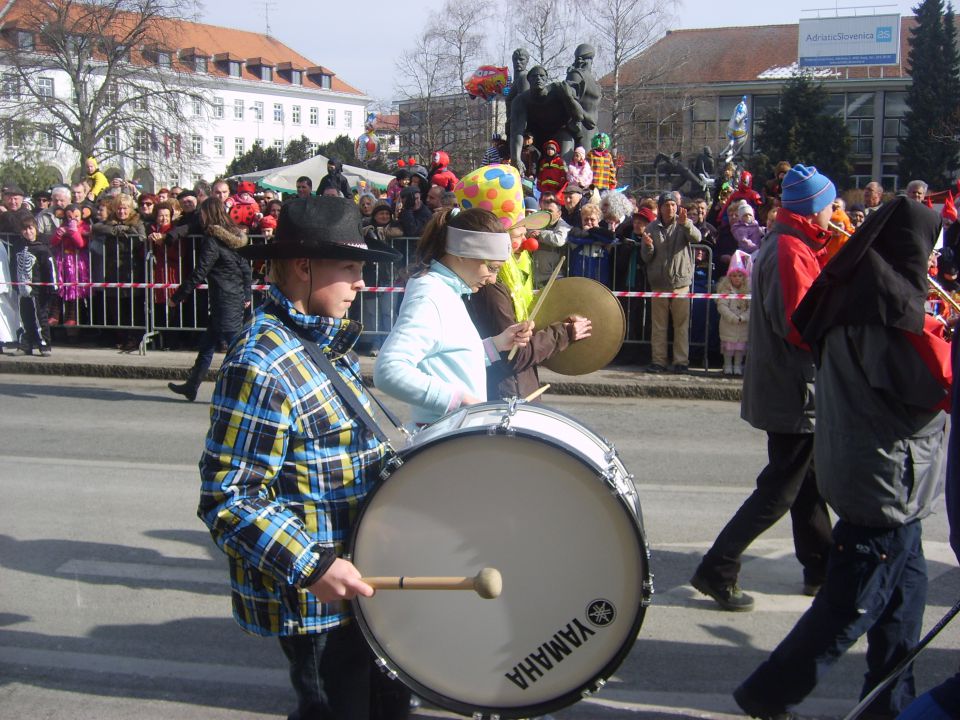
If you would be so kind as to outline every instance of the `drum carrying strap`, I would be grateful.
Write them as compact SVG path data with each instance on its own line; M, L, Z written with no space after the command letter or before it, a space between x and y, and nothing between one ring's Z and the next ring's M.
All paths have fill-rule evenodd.
M391 446L389 438L360 400L356 392L349 387L340 373L315 341L308 337L305 331L294 322L285 308L274 306L270 311L292 332L297 336L307 353L322 372L327 376L337 393L348 406L356 417L367 427L380 442ZM380 400L370 393L382 412L395 427L405 431L398 419Z

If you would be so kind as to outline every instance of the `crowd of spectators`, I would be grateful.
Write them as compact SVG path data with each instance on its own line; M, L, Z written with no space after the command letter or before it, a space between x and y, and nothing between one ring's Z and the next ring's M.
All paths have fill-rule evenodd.
M616 188L616 172L606 146L609 140L600 134L589 152L577 146L569 163L564 161L555 142L538 149L527 139L524 150L530 162L524 184L531 203L552 215L548 227L528 233L539 247L533 254L535 286L541 288L562 256L568 261L562 274L592 278L615 291L668 293L672 296L652 299L622 298L629 317L629 337L651 337L651 372L685 372L689 362L689 338L705 320L715 338L725 310L712 302L700 316L685 294L716 291L738 252L748 258L756 253L776 219L781 180L791 165L779 162L767 182L755 184L750 173L729 165L722 169L716 198L684 197L677 193L633 192ZM115 343L126 350L138 345L149 314L151 327L165 332L162 344L176 346L185 336L169 331L199 327L207 320L205 307L189 298L174 311L167 304L175 286L191 274L196 258L195 242L203 234L197 206L210 196L223 203L232 222L254 238L273 235L284 198L251 182L200 181L191 189L173 187L145 193L122 177L105 178L92 157L83 165L87 175L72 185L59 185L28 198L16 184L4 185L0 218L0 235L8 244L9 263L22 241L23 220L34 218L38 240L50 249L57 286L48 303L48 325L119 328ZM298 177L294 197L315 194L355 198L367 227L382 240L407 243L420 236L435 211L458 205L451 188L457 182L445 153L434 153L430 166L411 164L399 167L387 188L351 187L339 160L331 159L315 190L311 177ZM885 198L878 182L835 200L833 222L837 229L826 254L833 256L853 231ZM368 297L365 310L356 311L373 336L368 346L375 351L391 323L396 304L391 297ZM90 282L154 282L171 286L152 290L152 308L144 292L128 288L90 288ZM915 180L905 188L909 198L923 202L928 186ZM487 154L492 162L503 161L504 144L497 137ZM380 278L372 267L367 285L394 284L398 278ZM725 364L731 374L739 369L743 347ZM263 278L264 267L254 267L255 277ZM667 338L673 334L672 354L667 352ZM724 289L746 287L724 282ZM22 339L0 336L8 344Z

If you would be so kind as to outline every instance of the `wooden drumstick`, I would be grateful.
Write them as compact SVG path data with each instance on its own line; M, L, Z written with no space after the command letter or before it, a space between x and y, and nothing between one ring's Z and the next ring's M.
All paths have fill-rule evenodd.
M540 308L548 292L551 288L557 278L566 258L562 257L553 271L547 283L540 292L537 300L528 316L527 320L533 320ZM518 351L519 347L515 345L511 349L506 360L512 361Z
M539 397L548 390L552 386L548 383L547 383L530 394L523 399L524 402L531 402Z
M481 597L485 599L492 599L498 597L502 590L502 575L496 568L484 568L475 577L419 577L399 576L365 577L361 579L376 590L474 590Z

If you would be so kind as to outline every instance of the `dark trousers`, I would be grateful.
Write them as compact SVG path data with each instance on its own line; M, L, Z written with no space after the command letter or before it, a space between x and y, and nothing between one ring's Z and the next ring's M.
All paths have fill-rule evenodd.
M861 694L862 698L882 680L919 640L927 588L926 566L922 548L922 530L920 520L895 528L868 528L839 520L834 530L834 544L830 552L826 581L809 609L769 657L740 687L772 714L781 712L803 700L827 671L859 637L866 634L868 642L866 657L868 667ZM874 701L869 710L871 717L894 718L916 697L912 666Z
M400 720L409 717L410 692L399 681L391 679L376 667L373 654L354 623L324 633L280 638L280 645L290 664L290 676L298 701L298 710L288 716L288 720Z
M773 525L789 510L791 514L796 555L804 569L804 582L819 586L825 576L831 529L827 508L817 489L813 464L814 434L768 434L768 464L756 479L756 489L723 529L702 561L698 572L712 582L725 586L735 583L741 568L741 555L754 540Z
M202 382L212 362L213 356L218 346L222 342L229 344L239 331L225 331L214 328L207 328L202 334L198 343L198 354L188 376L186 383L192 389L196 390Z
M25 349L40 348L45 350L50 348L51 340L49 325L49 314L52 296L44 293L38 293L34 289L34 295L19 297L19 308L21 323L24 330L22 342Z

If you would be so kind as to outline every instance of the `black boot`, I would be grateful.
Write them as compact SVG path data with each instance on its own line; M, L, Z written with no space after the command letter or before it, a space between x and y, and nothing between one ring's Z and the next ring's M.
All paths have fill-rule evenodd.
M182 384L178 384L171 382L168 383L168 389L177 394L184 396L185 399L192 402L196 399L197 391L197 387L188 381Z

